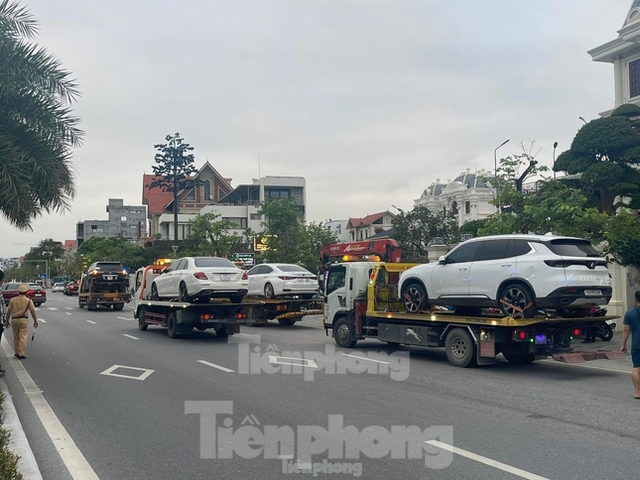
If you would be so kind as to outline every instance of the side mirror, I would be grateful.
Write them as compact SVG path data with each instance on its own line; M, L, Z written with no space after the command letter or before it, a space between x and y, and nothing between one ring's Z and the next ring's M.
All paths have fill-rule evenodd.
M165 267L165 268L161 270L161 274L167 273L171 271L170 267Z
M438 263L442 265L446 264L446 257L444 256L440 256L438 262Z

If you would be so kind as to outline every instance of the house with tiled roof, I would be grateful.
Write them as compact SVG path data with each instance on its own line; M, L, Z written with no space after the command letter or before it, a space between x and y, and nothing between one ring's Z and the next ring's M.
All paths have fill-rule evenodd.
M387 230L391 229L393 226L392 222L395 215L389 211L384 211L364 216L366 217L353 217L349 218L346 228L349 232L350 236L350 241L358 241L363 240Z
M205 207L215 204L234 190L230 183L231 179L225 178L207 161L192 178L200 181L201 185L179 192L178 197L179 206L178 229L178 239L181 240L187 237L190 233L189 221ZM173 211L173 195L171 191L165 191L161 188L150 188L151 183L158 178L152 174L143 174L143 194L142 203L147 206L150 233L150 237L172 240L174 233L173 224L174 220Z

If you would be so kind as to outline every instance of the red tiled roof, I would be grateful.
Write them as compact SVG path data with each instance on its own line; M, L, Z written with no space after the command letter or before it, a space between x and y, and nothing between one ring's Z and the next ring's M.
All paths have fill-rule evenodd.
M66 250L69 249L76 248L77 246L77 240L65 240L63 245L62 248Z
M151 174L143 174L143 198L142 203L148 206L148 215L157 214L161 214L166 212L166 205L170 203L173 199L173 195L172 192L166 192L161 188L156 188L150 189L148 185L152 182L161 177Z
M357 217L349 218L348 224L355 228L357 227L366 226L371 224L389 212L387 211L377 213L368 215L362 218Z

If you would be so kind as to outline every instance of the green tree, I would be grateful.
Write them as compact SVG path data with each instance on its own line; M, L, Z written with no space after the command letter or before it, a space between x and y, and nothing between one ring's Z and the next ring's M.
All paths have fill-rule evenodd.
M637 213L628 209L624 209L617 215L611 216L606 226L605 237L607 241L606 252L612 256L614 260L624 266L633 265L640 268L640 218Z
M313 222L304 227L305 241L301 248L300 258L299 263L311 272L317 272L320 268L320 251L324 245L338 243L338 239L336 233L331 231L321 224Z
M46 273L45 268L48 263L49 270L49 277L56 277L60 272L60 266L64 253L61 242L48 238L39 242L38 246L32 248L30 252L25 255L24 259L28 261L24 264L25 268L36 272L31 276L35 277L42 273ZM35 262L43 262L38 266Z
M243 242L242 237L236 233L228 233L232 229L240 228L227 219L220 219L220 214L210 213L206 213L197 216L189 222L191 229L189 240L195 243L194 248L194 254L210 256L229 257L234 253L238 253L240 247Z
M37 32L37 23L27 9L7 0L1 0L0 5L0 109L0 213L13 225L20 229L30 228L32 220L44 213L66 211L75 193L74 180L70 160L72 148L79 145L83 134L78 127L79 119L73 115L70 106L79 95L77 86L68 72L61 68L60 63L44 49L31 42Z
M156 165L152 166L154 174L157 178L152 181L148 186L150 189L157 188L161 188L166 192L172 192L173 198L174 230L174 240L178 240L178 225L179 203L178 194L183 190L196 187L202 183L192 178L197 171L194 165L194 156L189 152L195 149L185 142L178 132L172 136L168 134L165 138L167 144L157 144L153 146L159 151L155 156Z
M306 241L306 235L302 222L304 217L299 205L293 199L279 198L269 198L259 206L258 214L266 216L263 224L264 230L260 234L268 239L267 243L268 249L260 254L260 259L267 262L298 263L302 260L303 247Z
M429 261L427 247L436 237L441 237L446 244L459 242L457 221L451 212L434 212L422 204L406 212L400 209L398 214L393 218L394 237L401 247L404 261L409 262L425 263Z
M638 195L640 186L640 172L633 166L640 163L640 139L635 127L638 123L629 119L633 112L626 108L618 108L610 117L594 120L583 126L577 133L572 142L570 149L562 153L557 159L554 167L554 171L565 171L570 174L580 174L580 183L582 191L587 197L591 206L597 207L601 212L612 214L622 205L616 202L616 197L633 197L630 206L636 208L640 207L640 199Z
M125 266L129 267L134 270L150 263L143 248L123 237L111 237L107 238L99 237L94 237L82 243L77 251L77 255L79 255L81 263L88 264L98 261L115 261L120 262Z

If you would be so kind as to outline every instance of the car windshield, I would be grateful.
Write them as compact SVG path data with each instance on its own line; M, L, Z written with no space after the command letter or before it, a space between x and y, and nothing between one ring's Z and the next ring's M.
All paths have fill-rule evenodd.
M237 268L235 264L228 260L223 258L208 257L195 258L195 266L203 268L210 267L233 268Z
M32 290L42 290L42 287L39 285L29 285L29 289Z
M302 267L295 265L277 265L277 268L284 272L289 272L306 273L310 273L310 272Z
M597 250L586 240L563 239L559 240L553 240L549 242L549 247L552 252L560 256L583 257L601 257Z

